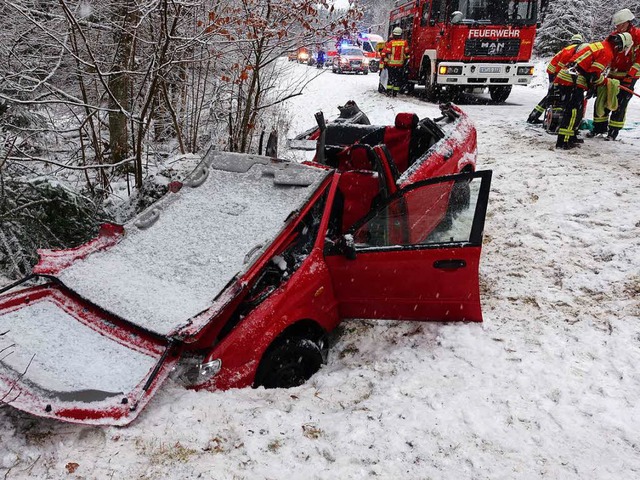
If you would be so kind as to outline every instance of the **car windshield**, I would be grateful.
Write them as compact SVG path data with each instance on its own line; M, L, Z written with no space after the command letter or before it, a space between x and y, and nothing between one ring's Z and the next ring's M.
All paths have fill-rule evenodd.
M452 11L459 11L463 13L463 18L462 23L473 24L477 23L484 24L506 24L529 25L536 23L537 19L537 0L454 0L452 3Z
M361 50L357 48L343 48L341 53L343 54L341 55L356 56L362 56L363 54L362 50Z

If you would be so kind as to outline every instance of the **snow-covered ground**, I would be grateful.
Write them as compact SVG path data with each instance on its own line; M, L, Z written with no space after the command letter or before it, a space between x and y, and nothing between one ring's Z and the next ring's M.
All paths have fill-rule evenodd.
M477 125L479 144L478 168L494 170L481 270L484 323L479 325L361 321L344 322L328 364L305 385L291 390L236 390L212 393L187 391L171 384L154 398L136 422L125 428L91 428L36 419L6 407L0 408L0 476L7 478L111 478L314 479L515 479L640 479L640 184L640 99L631 99L628 126L615 143L588 139L579 150L555 152L555 138L523 121L544 93L544 80L537 80L532 87L515 88L507 103L495 106L486 95L462 103ZM353 98L374 123L391 123L398 112L413 111L421 117L438 115L437 106L412 97L388 98L377 93L377 76L338 76L328 71L310 85L305 95L292 99L287 107L293 117L291 134L313 126L313 112L322 109L327 117L337 116L337 106Z

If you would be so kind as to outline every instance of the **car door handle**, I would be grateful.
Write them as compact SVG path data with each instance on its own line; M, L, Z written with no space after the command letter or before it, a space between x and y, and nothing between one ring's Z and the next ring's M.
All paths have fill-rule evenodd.
M449 270L454 270L466 267L466 261L461 259L450 259L446 260L437 260L433 263L433 267L438 269Z
M453 155L453 150L449 149L448 149L443 152L443 158L445 161L450 159Z

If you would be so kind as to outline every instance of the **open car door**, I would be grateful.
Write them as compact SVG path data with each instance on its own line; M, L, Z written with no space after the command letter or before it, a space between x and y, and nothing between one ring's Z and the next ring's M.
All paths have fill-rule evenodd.
M350 232L327 249L325 258L331 273L341 317L407 320L482 321L478 274L483 231L491 179L491 170L431 179L413 184L390 197L383 205L354 225Z

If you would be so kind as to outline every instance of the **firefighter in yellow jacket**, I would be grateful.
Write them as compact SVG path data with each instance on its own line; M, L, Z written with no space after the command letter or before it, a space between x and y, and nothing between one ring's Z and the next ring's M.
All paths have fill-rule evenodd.
M566 46L555 55L547 66L547 71L549 82L549 88L546 95L534 108L527 119L527 123L536 124L542 123L541 117L545 112L547 108L551 103L553 86L555 77L560 70L564 68L569 59L571 59L581 44L584 43L584 37L579 33L573 35L570 39L569 44Z
M388 71L387 94L391 93L395 98L400 90L404 82L404 72L405 66L409 59L409 46L406 40L402 39L402 29L399 27L395 27L392 32L392 38L386 44L382 54L384 64Z
M621 85L632 91L640 75L640 29L632 24L636 16L628 9L622 9L614 14L612 19L615 26L614 34L628 32L633 40L633 48L615 53L607 77L619 80ZM593 132L587 133L587 137L602 136L606 135L605 140L616 140L619 132L624 126L627 107L632 96L630 92L620 89L617 95L618 106L615 111L611 111L605 107L602 113L598 111L598 101L594 106L594 115Z

